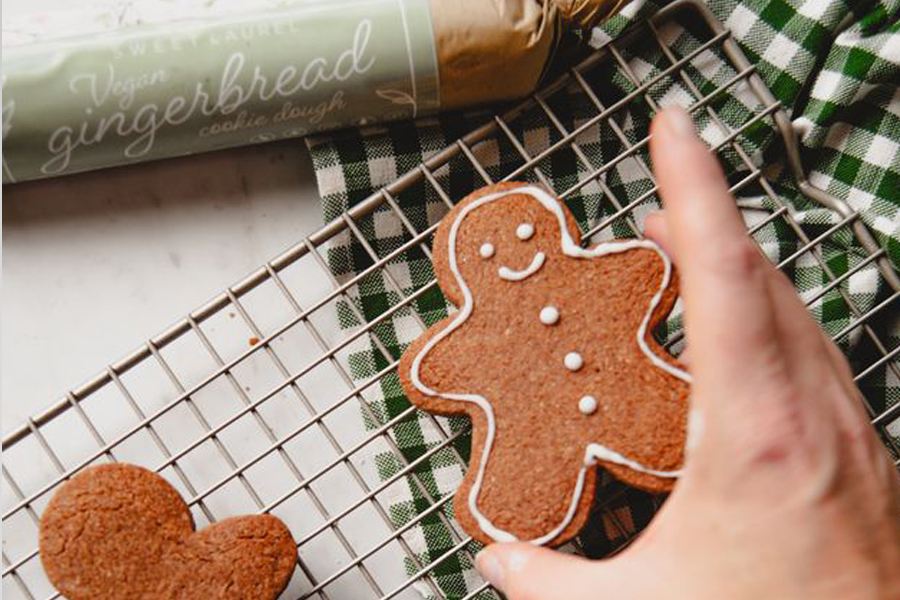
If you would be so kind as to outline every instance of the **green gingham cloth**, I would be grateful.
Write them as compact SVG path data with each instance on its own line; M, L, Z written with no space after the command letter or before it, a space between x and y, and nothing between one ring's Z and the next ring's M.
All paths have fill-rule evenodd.
M708 7L730 30L771 91L788 112L800 136L803 158L811 183L850 203L898 266L900 260L900 0L857 2L830 0L708 0ZM357 382L379 381L362 392L370 410L362 415L371 431L410 409L394 371L382 376L422 330L453 311L431 281L433 273L428 252L415 245L352 286L336 306L342 327L352 331L378 318L370 336L357 339L343 358ZM479 112L449 115L308 139L328 222L491 117ZM402 457L386 447L371 451L381 479L394 481L384 493L395 527L402 527L457 489L470 454L466 420L438 418L416 411L389 428ZM842 292L864 313L882 302L890 292L871 263L823 295L829 277L812 254L804 253L785 268L812 312L823 328L834 336L855 320ZM763 169L776 195L793 208L793 215L808 238L816 238L840 221L836 214L802 197L787 170L779 137L764 120L748 128L739 139L739 149L752 165ZM656 496L621 487L604 477L597 494L607 499L607 510L595 512L578 540L588 556L603 556L648 522L660 502ZM346 281L411 239L409 230L386 205L357 222L365 243L346 230L328 248L328 263L339 281ZM624 204L646 193L653 186L638 162L625 160L566 199L584 231L616 211L612 197ZM645 103L635 103L616 116L618 131L601 124L578 136L579 148L594 169L623 152L622 135L632 144L645 136L651 115ZM410 576L449 552L457 542L448 528L453 503L445 502L441 511L431 511L403 535L416 558L406 560ZM464 597L481 584L467 552L454 552L431 569L431 585L415 584L424 596ZM395 198L412 228L419 232L438 222L448 208L425 182L419 182ZM821 244L822 259L835 277L861 264L867 257L845 226ZM540 163L541 173L558 193L587 178L588 169L569 148ZM755 237L773 263L791 257L802 243L784 220L776 219L757 230ZM874 411L879 412L900 401L900 381L883 365L859 382ZM538 113L516 121L512 128L532 157L561 137L554 125ZM522 162L516 148L493 138L472 149L493 179L500 179ZM726 126L736 130L761 109L753 97L737 87L711 104ZM437 179L454 202L483 183L468 161L460 157L436 172ZM664 4L638 0L587 36L595 48L607 43L632 22L653 13ZM555 95L553 109L569 131L597 113L575 86ZM717 58L701 55L685 72L703 95L735 75ZM761 222L778 208L757 183L741 187L737 198L749 226ZM638 79L644 81L669 64L658 48L642 51L634 44L622 52ZM655 194L631 211L631 220L616 218L598 239L633 236L647 214L658 207ZM596 90L602 101L612 103L635 86L612 64L591 77L610 83ZM858 327L838 340L851 360L867 366L877 356L871 342ZM649 91L661 104L676 102L686 106L697 99L682 81L664 80ZM900 343L896 303L870 322L890 351ZM664 43L681 57L703 42L673 23L660 31ZM739 154L729 148L720 155L734 184L751 172ZM703 110L693 113L701 136L712 145L725 137ZM662 335L676 335L682 326L677 308ZM416 300L385 318L384 313L413 293ZM413 476L397 476L414 461ZM446 435L458 435L452 444L442 444Z

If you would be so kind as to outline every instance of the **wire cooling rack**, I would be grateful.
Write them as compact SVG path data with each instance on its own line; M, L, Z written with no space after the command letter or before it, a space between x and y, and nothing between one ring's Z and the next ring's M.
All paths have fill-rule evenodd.
M681 0L610 41L543 91L471 132L270 261L80 387L70 391L52 408L30 419L3 439L3 595L7 598L58 598L41 570L37 549L38 518L55 489L83 467L108 461L130 461L157 470L186 497L198 527L238 513L271 512L286 521L298 544L299 563L284 598L391 598L446 597L435 578L447 561L473 555L473 542L445 513L450 497L434 498L418 480L418 466L465 434L428 417L440 442L412 461L397 448L394 428L415 416L411 406L390 419L378 416L368 403L367 391L393 372L397 364L378 336L376 329L437 285L432 281L410 294L401 293L380 315L349 330L338 325L335 308L368 276L381 273L394 282L387 266L404 252L417 247L430 259L429 241L436 225L418 231L397 196L419 184L438 194L446 209L463 196L443 189L440 172L452 161L466 161L483 181L473 181L472 189L492 180L479 149L490 143L511 144L522 160L501 173L501 179L545 181L544 166L562 152L578 161L585 174L560 195L566 199L587 186L597 186L612 208L587 234L600 237L618 225L639 236L636 212L655 200L655 185L628 199L616 196L604 177L617 164L630 160L652 181L644 156L647 136L629 140L617 115L638 103L653 112L666 100L653 93L665 81L679 81L690 94L689 111L719 133L711 149L736 167L735 193L754 185L772 209L748 228L752 236L775 222L796 238L799 249L777 263L786 270L801 260L814 261L829 279L807 303L812 304L829 293L849 308L852 320L833 336L840 342L853 335L872 351L854 364L856 381L861 385L876 374L900 381L900 348L879 337L873 323L900 307L900 278L851 207L813 187L804 175L789 117L763 84L730 35L700 3ZM811 239L795 218L794 209L780 199L759 159L741 142L763 125L780 137L798 189L836 213L835 225ZM329 267L326 245L343 235L360 242L372 265L354 277L338 280ZM359 223L378 209L406 239L393 251L380 254L364 237ZM449 550L436 557L415 551L414 528L426 518L439 518L453 535ZM822 245L841 236L851 236L866 257L838 276L822 258ZM347 366L353 345L368 339L384 353L384 367L365 381L354 380ZM423 493L418 513L398 527L386 495L404 478ZM622 151L597 166L582 149L582 135L606 126L622 143ZM604 491L594 511L622 548L636 533L611 506L618 491ZM550 123L557 136L539 153L529 156L518 122L536 115ZM852 276L871 271L887 291L875 302L862 308L847 288ZM553 101L557 94L574 89L593 113L568 129ZM692 52L677 57L665 42L664 28L685 23L702 39ZM897 444L888 430L900 410L866 401L872 421L896 459ZM718 101L725 93L746 96L752 112L739 127L728 126ZM633 87L613 101L601 100L596 82L600 68L612 69ZM701 61L713 60L726 75L714 89L701 89L689 73ZM669 64L652 76L641 73L630 58L650 50L663 53ZM376 451L392 452L403 468L385 480L371 460ZM473 581L466 599L487 593L487 583Z

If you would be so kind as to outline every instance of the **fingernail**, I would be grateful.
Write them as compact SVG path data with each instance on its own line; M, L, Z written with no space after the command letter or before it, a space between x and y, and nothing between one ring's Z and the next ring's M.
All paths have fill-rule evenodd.
M475 559L476 567L481 574L489 583L503 593L505 575L505 570L503 565L499 559L488 549L484 549L477 554Z
M662 112L666 123L671 132L677 136L684 139L696 137L693 121L687 112L680 106L674 105L668 107Z

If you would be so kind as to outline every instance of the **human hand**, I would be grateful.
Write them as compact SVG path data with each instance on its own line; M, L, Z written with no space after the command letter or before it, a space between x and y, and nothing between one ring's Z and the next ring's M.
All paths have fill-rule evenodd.
M789 281L764 258L747 234L718 164L695 134L689 116L681 109L668 109L654 120L650 148L665 212L647 220L647 233L668 251L679 268L692 375L691 423L685 471L666 503L644 533L626 550L610 560L593 561L522 543L494 544L477 555L477 569L511 600L680 599L900 599L900 485L897 473L870 425L846 359L809 316Z

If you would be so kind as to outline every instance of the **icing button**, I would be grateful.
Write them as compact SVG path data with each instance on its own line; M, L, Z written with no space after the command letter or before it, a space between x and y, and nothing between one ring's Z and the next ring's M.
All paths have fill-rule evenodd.
M579 411L583 414L588 415L592 414L596 412L598 408L598 402L596 398L590 395L585 395L580 399L578 403L578 407Z
M556 307L552 306L546 306L541 309L539 317L542 324L547 325L553 325L557 323L560 315L559 311Z
M494 246L490 243L485 243L480 247L479 252L480 256L485 259L491 258L494 254L495 250Z
M534 228L532 224L528 223L523 223L518 226L516 230L516 234L519 239L524 241L530 239L534 234Z
M577 371L582 368L584 362L582 357L579 353L575 352L570 352L564 356L564 363L565 367L571 371Z

